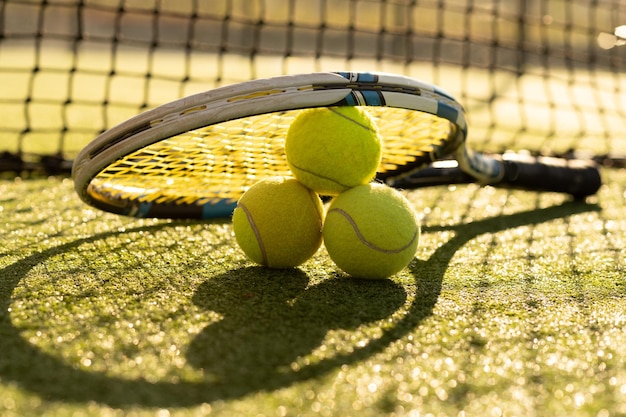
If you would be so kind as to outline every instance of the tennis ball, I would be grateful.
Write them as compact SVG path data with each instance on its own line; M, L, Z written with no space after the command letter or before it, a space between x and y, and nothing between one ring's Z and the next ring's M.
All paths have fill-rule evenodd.
M233 224L236 240L243 251L253 262L272 268L290 268L300 265L311 257L321 245L322 239L323 207L320 197L293 178L274 177L258 181L241 196L233 213Z
M323 238L328 254L338 267L347 273L357 278L383 279L395 274L407 266L416 254L420 235L420 229L418 217L410 202L398 191L382 184L373 183L353 188L337 196L331 203L328 209L323 229Z
M288 130L285 141L285 152L288 164L294 176L306 186L322 195L334 195L358 185L365 184L373 179L380 164L382 153L381 139L375 122L362 108L347 106L343 107L315 108L301 111L292 122Z

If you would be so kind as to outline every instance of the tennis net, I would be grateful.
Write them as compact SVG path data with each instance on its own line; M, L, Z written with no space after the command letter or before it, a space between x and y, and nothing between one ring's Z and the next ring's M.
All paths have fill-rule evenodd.
M239 0L0 0L0 171L22 172L27 171L67 172L76 153L99 133L145 110L192 93L255 78L316 71L384 71L404 74L440 85L459 99L468 111L471 147L495 151L526 149L536 153L567 155L575 151L608 163L619 164L626 152L626 47L620 47L622 40L614 35L615 28L626 23L626 2L613 0Z

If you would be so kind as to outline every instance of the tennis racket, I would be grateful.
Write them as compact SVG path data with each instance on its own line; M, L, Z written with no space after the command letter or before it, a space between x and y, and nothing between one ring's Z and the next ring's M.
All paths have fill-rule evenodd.
M376 121L384 141L383 154L377 178L391 186L409 188L457 182L475 182L522 189L563 192L580 198L595 193L601 184L598 168L590 162L552 158L533 158L516 155L488 155L466 147L467 125L464 110L458 102L438 87L405 76L377 73L339 72L282 76L240 83L189 96L149 110L103 133L84 148L74 161L72 173L77 193L86 203L108 212L137 217L186 218L208 218L230 216L238 199L250 186L263 177L290 174L284 153L284 140L290 123L302 108L336 106L364 106ZM432 163L452 156L442 167Z

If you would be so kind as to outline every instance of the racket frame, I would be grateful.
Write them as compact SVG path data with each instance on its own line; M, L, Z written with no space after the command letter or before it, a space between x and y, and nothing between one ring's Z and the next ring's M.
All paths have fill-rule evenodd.
M90 187L91 181L116 160L158 142L186 132L220 123L262 114L316 107L345 106L391 107L428 113L449 121L451 125L450 134L443 146L433 146L426 156L383 176L384 178L407 175L431 162L442 158L463 145L467 136L467 125L463 108L453 97L440 88L428 83L401 75L363 72L338 72L334 73L316 73L281 76L250 81L218 88L179 99L144 112L104 132L85 147L75 159L72 169L72 175L78 195L87 203L105 211L137 217L220 217L230 215L236 201L213 201L200 208L169 204L160 208L156 203L103 195ZM472 160L471 167L478 163L482 174L487 172L489 177L499 170L497 166L467 153Z

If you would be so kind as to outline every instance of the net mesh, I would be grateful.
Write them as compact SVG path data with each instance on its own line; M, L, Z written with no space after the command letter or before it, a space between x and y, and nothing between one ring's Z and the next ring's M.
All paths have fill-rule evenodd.
M54 171L66 171L77 152L99 133L145 110L186 95L237 82L263 77L318 71L385 71L404 74L440 85L463 104L468 112L469 140L473 147L486 150L523 149L545 153L566 153L573 149L597 156L626 154L626 74L626 48L610 43L614 28L626 22L626 2L611 0L264 0L0 0L0 171L20 171L39 167Z

